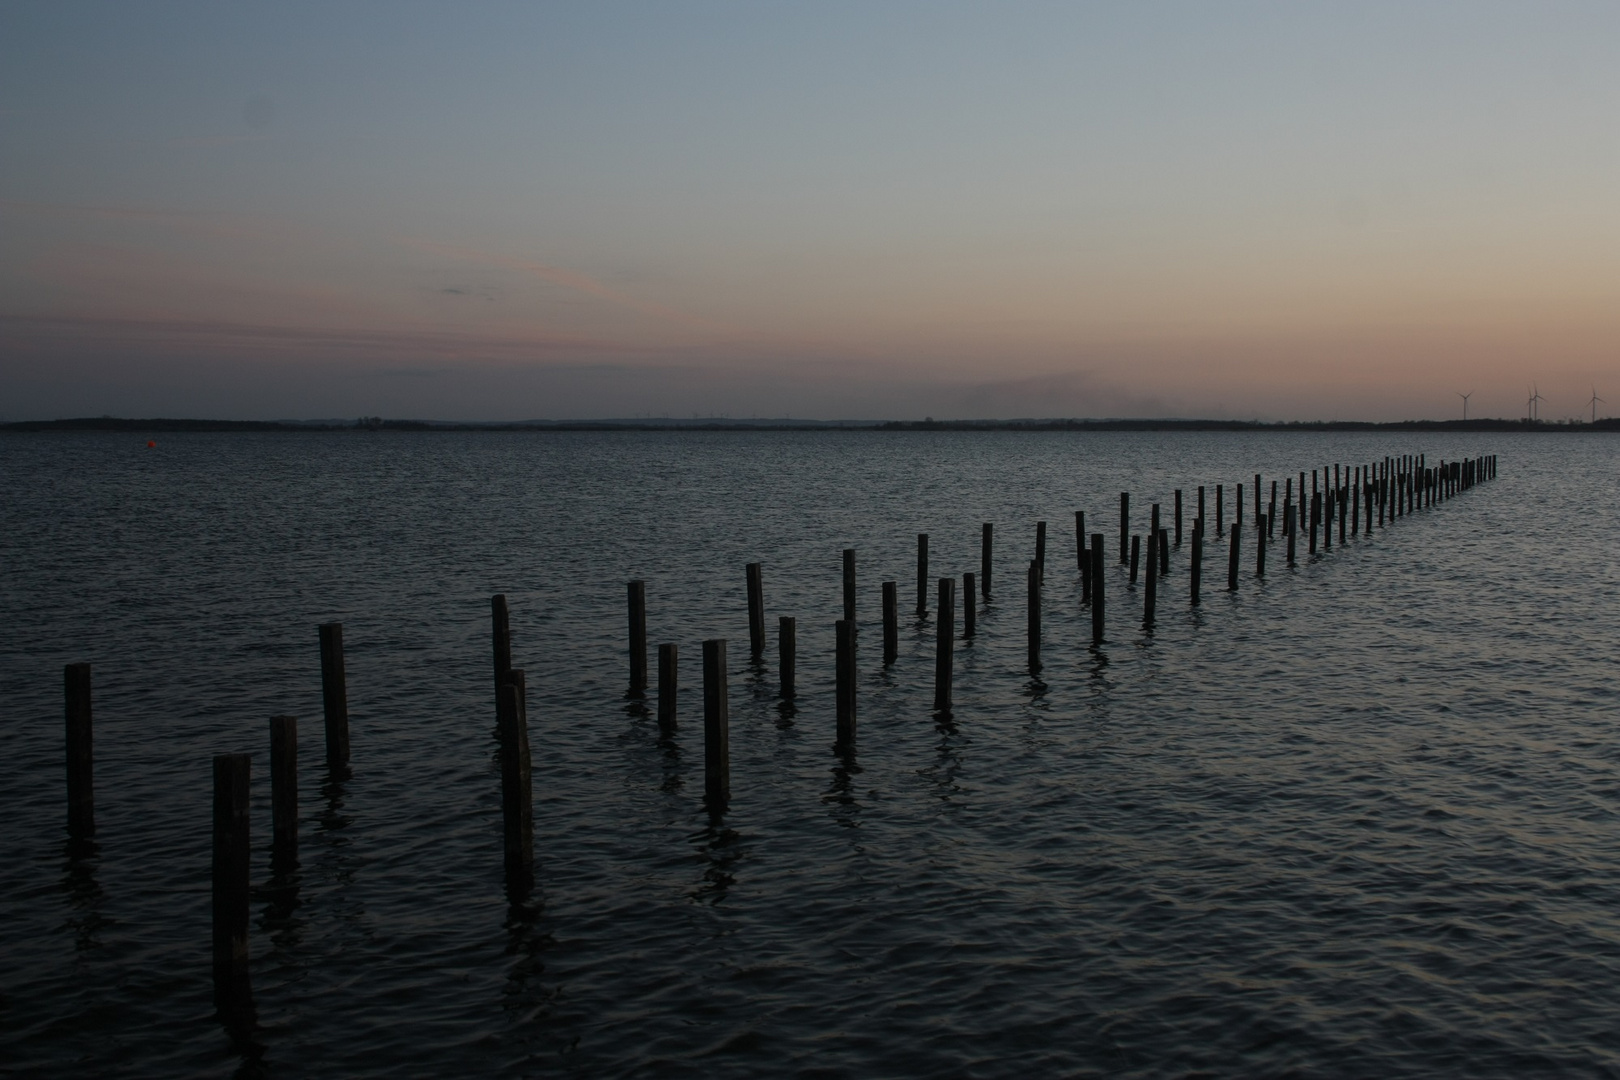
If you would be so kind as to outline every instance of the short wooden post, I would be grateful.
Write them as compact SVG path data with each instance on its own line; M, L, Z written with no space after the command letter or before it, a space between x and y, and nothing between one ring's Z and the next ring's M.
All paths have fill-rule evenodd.
M641 696L648 686L648 672L645 585L643 580L632 580L627 585L628 603L629 675L629 693L633 696Z
M939 578L938 583L938 618L936 624L936 662L934 711L948 717L952 711L952 689L954 665L955 582L953 578Z
M1041 646L1041 592L1040 569L1038 562L1030 561L1028 572L1028 652L1029 668L1032 674L1039 672L1041 668L1040 656Z
M212 951L215 1003L221 1018L229 1023L239 1020L252 1009L249 973L249 920L251 853L248 804L251 758L246 754L221 754L213 758L214 799L213 804L212 863Z
M1175 535L1174 539L1175 545L1178 549L1183 545L1183 496L1182 489L1174 489L1174 523Z
M708 639L703 642L704 741L705 749L705 794L710 812L722 812L730 802L729 753L729 705L726 664L726 639Z
M856 549L843 549L843 598L844 616L847 621L854 623L856 610Z
M892 581L882 582L883 657L883 666L890 666L896 662L898 653L898 612L897 583Z
M981 566L979 584L982 599L988 604L991 596L991 580L993 537L993 523L985 522L982 526L981 551Z
M856 674L854 622L846 619L835 623L835 671L836 745L839 750L848 753L856 747Z
M290 866L296 862L298 842L297 722L295 717L283 715L270 717L270 759L273 838L272 861L281 866Z
M1228 572L1228 591L1236 591L1238 587L1238 578L1240 535L1240 527L1234 522L1230 535L1229 565Z
M787 616L779 616L779 642L780 696L785 701L790 701L796 697L796 618Z
M1129 492L1120 492L1120 512L1119 533L1120 537L1119 558L1121 563L1125 563L1128 557L1127 552L1129 537Z
M513 669L501 689L497 715L501 755L503 827L503 859L509 896L515 900L528 896L533 886L533 843L531 759L526 720L526 680L522 669Z
M667 735L676 732L678 724L678 647L676 643L661 643L658 648L658 684L657 717L661 732ZM791 663L784 658L783 677L788 678L787 668Z
M928 615L929 560L928 541L928 534L920 532L917 536L917 590L916 613L919 619Z
M1192 534L1192 547L1190 565L1189 594L1190 606L1196 607L1200 605L1201 595L1201 579L1203 555L1203 534L1200 522L1195 522Z
M1140 534L1130 537L1129 574L1129 583L1133 585L1137 583L1140 558Z
M976 636L976 608L974 574L970 572L963 575L962 591L963 607L963 637L970 640Z
M89 839L95 835L93 781L91 664L87 663L73 663L64 666L66 768L69 834L75 840Z
M1044 569L1047 523L1043 521L1038 521L1036 532L1035 560L1039 567L1042 580L1044 581Z
M320 625L319 629L327 764L330 770L337 772L346 768L350 760L350 745L346 693L346 676L343 645L342 623L330 622Z
M1085 516L1084 511L1075 511L1076 546L1077 556L1077 568L1084 581L1089 568L1089 561L1086 550Z
M1103 553L1103 533L1092 534L1090 547L1091 559L1091 593L1092 639L1094 643L1101 643L1104 639L1104 618L1105 596L1103 573L1104 560Z
M1151 627L1155 617L1159 571L1158 566L1159 530L1155 528L1150 530L1148 541L1146 586L1144 600L1143 614L1144 626Z
M509 615L507 599L504 594L495 594L491 598L492 642L494 689L498 696L501 685L506 681L507 674L511 669L511 641Z
M761 563L753 562L746 565L747 591L747 599L750 635L750 654L752 660L758 661L762 658L766 644L766 637Z

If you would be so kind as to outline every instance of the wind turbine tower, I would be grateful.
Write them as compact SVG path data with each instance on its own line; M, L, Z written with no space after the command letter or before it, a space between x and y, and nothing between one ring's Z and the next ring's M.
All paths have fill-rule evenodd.
M1471 397L1473 392L1472 391L1465 394L1458 392L1457 396L1461 397L1463 402L1463 413L1462 418L1465 422L1467 418L1467 410L1469 398Z
M1595 411L1595 407L1597 403L1607 403L1595 394L1595 385L1592 389L1592 395L1589 403L1592 410L1592 419L1591 421L1594 425L1596 420Z

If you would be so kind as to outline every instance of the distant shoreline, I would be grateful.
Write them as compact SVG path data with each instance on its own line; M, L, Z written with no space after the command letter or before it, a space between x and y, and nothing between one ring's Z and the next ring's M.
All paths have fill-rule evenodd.
M451 422L366 418L350 421L246 421L211 419L94 417L0 423L0 432L128 432L173 433L196 432L449 432L716 431L883 431L1146 432L1437 431L1460 432L1547 432L1620 431L1620 418L1602 418L1593 423L1560 423L1503 419L1384 421L1237 421L1202 419L1057 419L918 421L820 421L705 419L681 420L668 418L571 421Z

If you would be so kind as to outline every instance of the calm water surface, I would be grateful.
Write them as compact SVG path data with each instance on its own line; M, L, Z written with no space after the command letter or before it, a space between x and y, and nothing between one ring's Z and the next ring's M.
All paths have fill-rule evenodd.
M42 1076L904 1076L1620 1076L1620 751L1616 745L1616 443L1608 436L829 433L169 435L43 435L0 438L0 738L0 1072ZM1074 565L1073 511L1115 542L1119 490L1138 507L1212 485L1420 451L1436 459L1498 453L1501 479L1290 569L1273 548L1267 579L1224 592L1224 547L1212 546L1203 608L1188 608L1186 553L1176 552L1154 632L1110 557L1108 642L1092 649ZM299 891L254 900L255 1049L234 1044L213 1018L209 965L210 757L254 752L255 881L268 881L268 716L298 714L304 747ZM540 892L530 909L509 909L503 889L487 619L491 592L511 599L515 662L528 672ZM929 532L935 576L977 570L980 522L997 523L996 590L973 643L958 642L955 718L931 715L934 623L913 619L915 533ZM69 858L62 777L61 665L95 665L98 848ZM623 588L646 578L651 639L682 646L681 732L663 745L643 705L624 697ZM729 637L734 804L718 822L702 809L700 641ZM860 747L853 764L833 755L833 641L843 547L860 550ZM344 621L355 770L338 785L320 767L319 621ZM764 561L767 614L798 617L801 696L791 709L776 699L776 651L749 663L743 566ZM1023 573L1041 519L1050 522L1043 672L1025 665ZM880 581L898 579L904 612L899 663L880 667Z

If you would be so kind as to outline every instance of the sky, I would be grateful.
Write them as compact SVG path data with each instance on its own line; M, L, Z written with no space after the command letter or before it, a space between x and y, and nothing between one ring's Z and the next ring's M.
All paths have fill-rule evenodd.
M695 416L827 418L1196 417L1284 420L1447 418L1468 415L1522 417L1535 387L1543 420L1591 415L1593 393L1620 403L1620 3L1600 2L957 3L952 0L362 3L0 2L0 420L85 416L493 419Z

